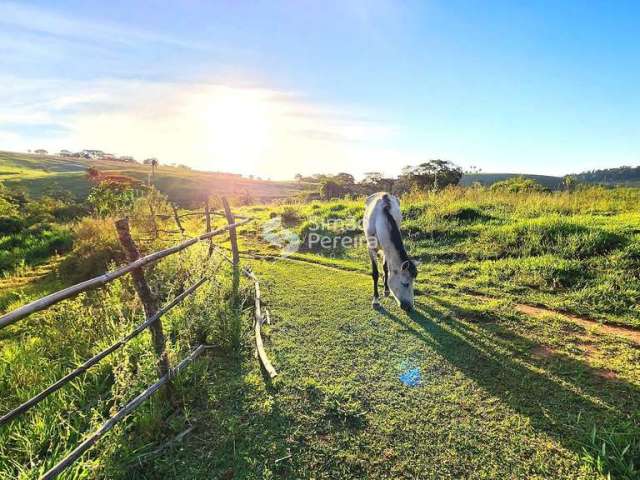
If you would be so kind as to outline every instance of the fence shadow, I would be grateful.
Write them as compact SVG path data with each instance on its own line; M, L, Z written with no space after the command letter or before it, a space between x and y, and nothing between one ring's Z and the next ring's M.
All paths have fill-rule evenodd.
M291 459L300 447L289 440L295 428L295 420L284 412L278 401L274 401L268 408L264 407L264 391L255 383L255 359L244 352L236 352L225 350L201 357L201 372L198 378L184 379L183 388L189 391L189 409L195 416L191 419L196 429L180 443L140 463L129 463L121 478L169 478L166 473L174 471L176 465L188 465L189 473L180 471L179 478L218 478L223 479L246 478L270 472L280 478L291 478L295 470ZM266 392L274 393L274 388L269 380L264 387ZM265 382L261 377L259 384Z

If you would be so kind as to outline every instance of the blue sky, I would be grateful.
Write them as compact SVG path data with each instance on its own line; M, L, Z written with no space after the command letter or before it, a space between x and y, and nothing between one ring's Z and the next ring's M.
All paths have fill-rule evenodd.
M488 171L560 174L640 162L640 3L633 1L421 1L417 2L363 1L183 2L76 1L0 3L0 149L59 148L97 148L138 157L157 156L161 161L185 163L201 169L235 171L285 179L296 173L349 171L359 175L373 169L396 175L402 166L434 158L445 158L465 167L474 165Z

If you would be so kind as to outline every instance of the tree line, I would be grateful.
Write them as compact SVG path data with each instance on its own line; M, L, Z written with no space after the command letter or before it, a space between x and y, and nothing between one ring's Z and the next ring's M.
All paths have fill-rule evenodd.
M366 195L380 191L384 191L399 194L414 190L438 190L453 185L457 185L462 177L463 173L462 169L451 162L438 159L433 159L415 166L405 166L398 177L387 177L380 171L367 172L361 181L357 182L352 174L342 172L335 175L315 174L307 177L297 174L294 178L299 182L304 182L320 184L320 191L310 194L320 199L340 198L351 195Z
M588 171L573 175L576 181L580 182L595 183L612 184L633 183L640 182L640 166L633 167L629 166L622 166L617 168L601 169Z

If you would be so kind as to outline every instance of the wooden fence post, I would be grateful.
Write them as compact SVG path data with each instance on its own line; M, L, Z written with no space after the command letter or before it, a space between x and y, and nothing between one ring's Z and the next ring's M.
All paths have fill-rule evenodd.
M153 317L158 311L158 305L156 300L153 296L141 268L131 270L131 274L136 292L142 303L146 319ZM169 363L166 351L166 342L162 327L161 320L159 319L150 325L150 329L152 334L153 344L158 360L158 366L159 376L162 377L168 373L170 369ZM125 252L130 263L140 258L140 253L131 236L130 231L128 218L124 218L116 221L115 224L120 242Z
M185 231L181 223L180 219L176 205L172 202L171 205L173 212L175 221L177 226L180 231L182 236L184 236Z
M236 226L231 226L229 229L229 233L232 252L232 256L233 264L236 268L239 264L239 253L237 241ZM227 199L224 197L221 198L223 205L224 209L226 218L229 225L234 225L235 223L235 218L229 206Z
M230 208L227 199L224 197L220 197L223 205L226 218L229 225L229 234L232 252L232 261L233 265L232 280L232 304L234 308L238 308L240 304L240 298L239 294L240 280L239 255L236 230L235 225L235 218ZM239 321L238 323L238 329L239 327Z
M205 201L205 213L206 227L206 231L207 233L211 231L211 216L208 197ZM209 239L209 242L208 257L212 257L211 256L213 252L213 239Z
M153 203L153 199L149 197L146 198L148 198L150 214L153 230L154 239L158 239L159 235L158 226L156 220L155 207L154 209Z

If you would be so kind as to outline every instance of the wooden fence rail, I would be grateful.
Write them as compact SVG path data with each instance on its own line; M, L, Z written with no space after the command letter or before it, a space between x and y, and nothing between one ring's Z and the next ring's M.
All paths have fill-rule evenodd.
M195 291L209 278L204 276L160 309L147 283L142 268L204 240L210 240L209 257L215 247L211 238L229 230L233 259L222 256L233 265L233 275L234 292L237 291L239 272L239 257L236 228L253 220L245 216L237 223L225 198L221 198L228 225L211 231L210 216L213 212L205 204L205 218L207 225L205 233L168 248L141 257L129 229L128 219L117 220L116 225L119 239L130 263L120 268L38 299L0 317L0 329L5 327L36 312L47 308L77 294L106 284L128 273L132 275L135 290L142 303L146 320L116 342L87 360L68 374L17 407L0 417L0 427L27 411L99 362L147 329L151 330L154 347L158 361L159 380L128 403L87 438L62 460L40 478L52 479L73 463L105 434L163 386L170 387L172 378L200 355L208 346L202 343L175 367L171 368L166 354L165 339L161 324L161 317ZM255 283L255 327L257 352L261 362L272 379L276 374L264 351L260 328L263 321L261 310L260 288L256 276L249 269L242 269L243 273ZM173 207L174 218L181 234L184 234L177 208ZM156 225L155 233L159 232ZM158 216L152 211L152 216Z
M72 380L76 378L98 363L107 356L120 348L137 336L175 306L191 294L205 282L208 278L201 278L169 303L156 312L152 317L148 319L118 341L89 359L62 378L50 386L22 404L1 417L0 418L0 426L7 423L28 410Z
M187 248L199 242L221 234L229 230L232 226L237 227L247 223L252 220L248 218L231 225L227 225L212 231L190 239L177 245L152 253L116 270L77 284L44 297L27 304L0 317L0 329L9 325L36 312L47 308L61 301L74 296L80 293L106 284L134 270L155 262L167 256L171 255Z
M94 445L97 441L134 410L173 378L189 364L199 356L209 346L203 345L199 345L183 360L155 383L149 387L128 403L79 445L75 449L41 477L40 480L49 480L54 478L77 460L83 453Z

